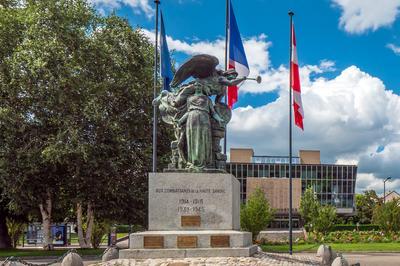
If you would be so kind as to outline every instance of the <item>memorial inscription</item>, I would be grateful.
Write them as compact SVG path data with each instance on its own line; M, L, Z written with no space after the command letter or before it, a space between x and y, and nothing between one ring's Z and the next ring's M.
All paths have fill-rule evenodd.
M214 248L221 247L230 247L230 236L228 235L212 235L210 238L210 246Z
M144 248L152 249L163 248L164 248L164 237L162 236L144 236L143 239L143 244Z
M193 215L189 216L181 216L181 226L184 227L200 227L201 223L201 217L197 215Z
M180 248L196 248L197 246L197 236L178 236L177 239L177 247Z
M225 189L213 188L198 188L194 189L178 188L156 188L155 191L158 195L158 193L178 194L182 194L182 197L179 198L177 204L177 209L178 213L183 214L193 213L198 214L206 212L206 207L204 207L205 199L209 195L225 194L226 193ZM197 198L188 198L193 196L194 194Z

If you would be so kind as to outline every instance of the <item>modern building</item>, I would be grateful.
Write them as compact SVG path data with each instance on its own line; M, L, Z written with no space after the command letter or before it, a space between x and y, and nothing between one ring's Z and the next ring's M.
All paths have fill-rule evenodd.
M346 216L350 216L355 214L355 185L357 173L357 165L321 164L320 157L320 151L300 150L298 157L292 157L293 225L295 228L301 226L298 210L299 209L301 196L307 187L312 187L317 197L321 204L329 204L335 206L339 215ZM253 149L244 149L232 148L230 151L230 161L227 165L227 171L232 174L239 180L241 185L240 192L241 201L244 203L247 197L258 187L262 189L271 206L276 210L275 218L271 225L274 228L288 228L289 198L289 158L282 156L266 156L254 155Z

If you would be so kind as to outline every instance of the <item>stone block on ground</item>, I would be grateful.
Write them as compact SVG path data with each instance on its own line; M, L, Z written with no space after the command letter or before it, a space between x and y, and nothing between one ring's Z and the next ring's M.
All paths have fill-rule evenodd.
M61 263L61 266L84 266L83 261L79 254L75 253L76 252L72 252L65 256Z
M335 258L332 263L331 266L349 266L349 264L347 260L343 257L341 256L339 256Z
M118 249L114 247L109 247L104 253L102 257L102 262L110 261L111 260L118 259L119 257L119 253Z
M321 264L330 266L334 260L338 257L338 255L337 253L333 251L331 247L326 245L320 245L317 251L317 257L320 257L322 261Z

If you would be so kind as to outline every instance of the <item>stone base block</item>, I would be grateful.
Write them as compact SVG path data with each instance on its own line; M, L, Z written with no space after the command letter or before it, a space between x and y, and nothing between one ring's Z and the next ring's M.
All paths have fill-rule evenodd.
M195 230L187 230L183 231L149 231L130 234L129 249L120 250L119 258L124 259L170 258L201 257L247 257L253 255L257 250L257 246L252 245L252 236L250 232L244 232L232 230L205 230L201 231Z
M205 230L201 231L193 230L189 230L185 231L149 231L130 234L130 243L129 248L132 249L154 248L160 247L166 249L171 249L188 246L195 248L229 247L233 248L240 247L248 247L252 245L252 236L250 232L246 232L231 230Z
M248 247L228 248L206 248L184 249L130 249L120 250L119 255L119 259L140 259L173 258L202 257L247 257L251 256L257 252L257 245L252 245Z

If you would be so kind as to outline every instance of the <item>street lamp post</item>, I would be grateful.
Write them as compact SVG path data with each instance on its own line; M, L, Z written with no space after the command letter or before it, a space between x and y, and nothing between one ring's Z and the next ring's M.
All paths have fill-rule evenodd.
M383 200L385 204L386 198L386 188L385 184L389 179L390 181L391 177L388 177L383 181L384 185L384 191Z

